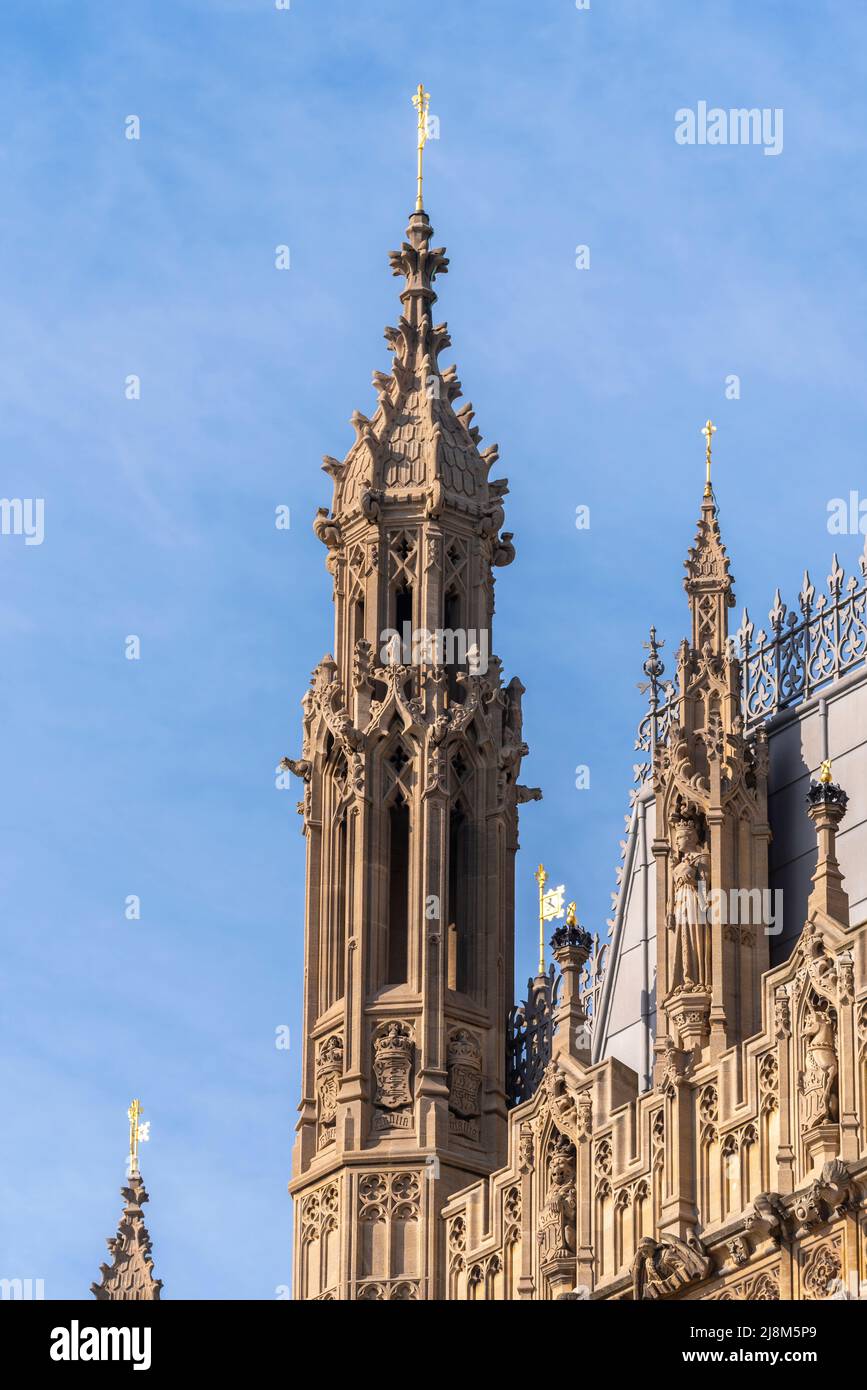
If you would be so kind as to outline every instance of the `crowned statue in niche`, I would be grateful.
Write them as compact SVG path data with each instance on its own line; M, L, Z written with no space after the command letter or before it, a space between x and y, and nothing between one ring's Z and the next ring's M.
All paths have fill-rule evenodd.
M669 930L674 933L674 948L670 989L690 992L709 990L711 981L710 933L708 919L708 887L710 871L710 856L701 839L699 813L690 805L673 819L675 859L672 871L672 911L669 918Z
M811 1000L806 1007L803 1024L803 1033L805 1041L805 1066L801 1078L802 1108L802 1123L804 1131L808 1131L823 1125L836 1123L840 1114L837 1089L838 1066L835 1023L830 1006Z
M541 1251L543 1267L550 1262L574 1256L576 1245L576 1164L574 1147L565 1137L557 1135L551 1145L548 1160L548 1193L540 1215L537 1238Z

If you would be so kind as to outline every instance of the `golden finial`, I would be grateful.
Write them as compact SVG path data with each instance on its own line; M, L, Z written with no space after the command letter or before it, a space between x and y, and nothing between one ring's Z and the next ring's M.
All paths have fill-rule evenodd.
M544 959L544 887L548 877L541 862L534 877L539 885L539 925L540 929L539 946L539 975L544 974Z
M824 759L821 764L819 782L826 785L832 783L831 759Z
M423 210L422 186L423 180L423 151L428 137L427 122L430 94L424 91L424 85L420 83L412 100L417 112L417 133L418 137L417 150L418 159L417 174L417 194L416 211Z
M130 1126L130 1174L137 1173L138 1169L139 1120L143 1111L139 1100L134 1098L128 1110L128 1115Z
M717 427L712 422L709 418L700 432L706 437L706 473L705 496L708 497L712 495L711 476L712 435L716 432Z
M577 906L574 901L569 903L567 909L566 922L566 926L573 927L577 925L577 919L576 915L577 911Z

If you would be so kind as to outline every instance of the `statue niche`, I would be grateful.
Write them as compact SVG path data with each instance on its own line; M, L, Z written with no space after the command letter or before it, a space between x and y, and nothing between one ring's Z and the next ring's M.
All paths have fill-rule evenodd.
M805 1133L824 1125L837 1124L839 1113L838 1088L838 1063L836 1047L836 1017L830 1003L814 995L806 1004L803 1023L803 1036L805 1040L804 1069L801 1075L802 1128Z
M547 1194L540 1213L537 1237L540 1248L541 1268L548 1278L554 1297L567 1292L573 1283L576 1257L576 1155L574 1145L563 1135L555 1133L549 1141L547 1163Z
M672 870L672 909L669 915L668 928L675 935L670 982L670 992L705 992L711 988L711 965L710 932L708 920L708 889L710 873L710 856L704 842L701 817L696 807L691 804L683 808L679 807L673 819L673 834L675 858Z

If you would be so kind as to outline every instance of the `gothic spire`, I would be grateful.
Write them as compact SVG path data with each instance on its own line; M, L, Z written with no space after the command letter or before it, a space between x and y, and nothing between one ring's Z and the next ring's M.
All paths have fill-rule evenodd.
M142 1208L149 1198L139 1170L138 1147L140 1140L148 1139L149 1123L141 1124L142 1107L136 1098L129 1107L130 1139L128 1169L128 1185L119 1190L126 1201L116 1236L109 1238L107 1244L112 1260L112 1265L104 1263L100 1266L101 1282L91 1284L91 1291L98 1301L159 1301L163 1281L153 1278L153 1261L151 1257L151 1240L145 1224Z
M120 1189L125 1203L116 1236L108 1239L107 1246L112 1259L111 1265L104 1263L100 1266L101 1280L91 1284L91 1292L98 1301L159 1301L162 1281L153 1277L152 1243L144 1219L142 1208L149 1198L140 1174L137 1170L129 1176L128 1185Z
M701 432L706 436L706 479L695 541L686 558L684 586L688 595L692 617L692 649L700 653L706 645L717 655L724 653L728 634L727 609L734 605L733 580L729 572L729 560L721 537L716 500L711 481L711 440L716 428L709 419Z
M356 411L350 419L357 436L343 462L326 456L324 468L336 482L332 512L345 522L355 515L376 516L381 500L424 502L427 516L434 517L449 503L477 518L486 532L495 534L502 520L501 500L508 488L504 480L488 482L489 471L499 456L496 444L482 450L470 403L455 411L453 404L462 394L455 365L441 369L438 356L451 344L446 323L433 323L432 310L437 298L434 279L448 270L445 248L432 246L433 230L423 207L411 213L404 243L389 255L393 275L403 277L400 318L396 326L385 328L385 338L394 356L391 371L372 375L379 402L372 418ZM508 539L498 563L508 562Z

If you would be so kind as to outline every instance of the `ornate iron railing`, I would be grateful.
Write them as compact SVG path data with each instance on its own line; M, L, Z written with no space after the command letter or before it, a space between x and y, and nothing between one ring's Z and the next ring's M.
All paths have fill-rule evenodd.
M507 1023L507 1067L506 1080L507 1102L512 1108L530 1098L535 1092L552 1054L553 1020L559 982L555 975L555 968L552 963L547 973L528 980L526 1000L511 1007Z
M787 610L777 589L774 606L769 614L770 634L761 629L757 634L746 610L735 640L735 653L743 663L743 709L746 726L753 726L777 711L799 703L864 662L867 655L867 549L860 559L861 582L852 574L847 583L835 553L827 580L829 596L821 595L814 603L815 589L806 570L797 609Z
M770 631L756 630L745 608L740 628L730 640L731 655L741 661L743 719L747 731L784 709L793 707L867 661L867 545L859 560L860 580L853 574L848 581L835 553L827 580L828 594L815 598L815 589L806 570L796 609L788 609L777 590L769 617ZM661 681L664 668L658 652L662 646L652 629L644 668L649 680L639 688L648 693L648 709L639 724L635 748L646 755L646 761L635 765L635 781L639 786L650 780L654 748L666 740L677 715L677 693L673 683Z
M507 1102L511 1108L530 1098L538 1087L544 1070L551 1058L554 1032L554 1015L559 997L560 979L552 962L547 973L528 980L526 1000L511 1008L507 1023ZM579 973L579 995L586 1017L585 1025L589 1039L600 1000L609 945L593 934L590 954Z
M590 954L579 975L579 997L586 1016L586 1029L592 1034L594 1020L597 1015L603 986L609 948L609 943L601 943L598 935L593 934Z

